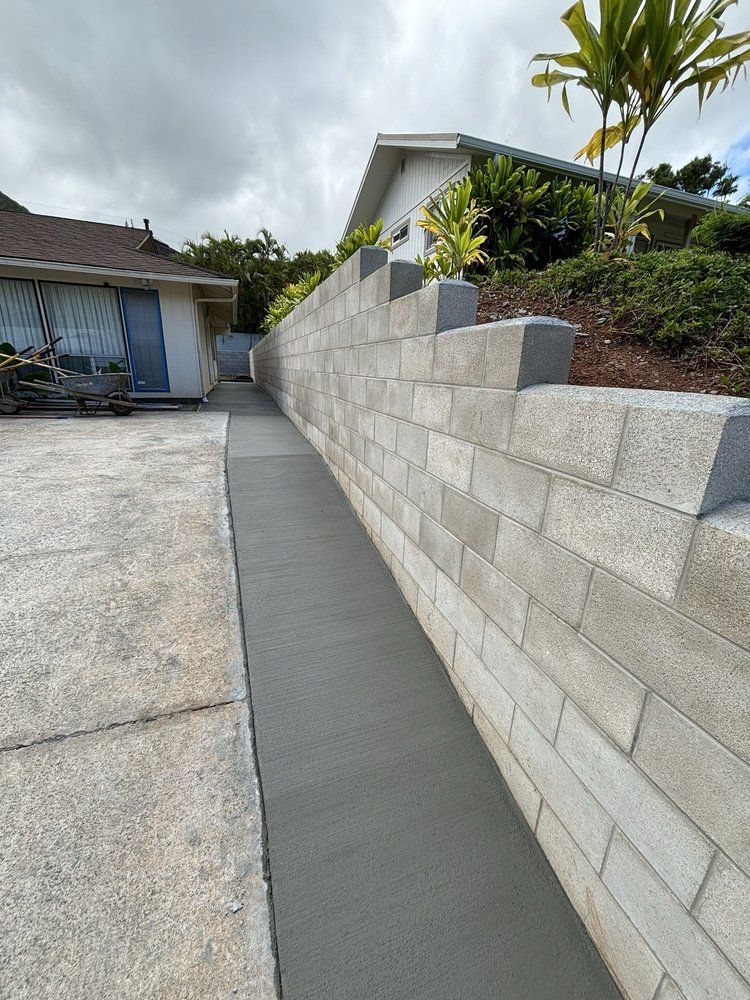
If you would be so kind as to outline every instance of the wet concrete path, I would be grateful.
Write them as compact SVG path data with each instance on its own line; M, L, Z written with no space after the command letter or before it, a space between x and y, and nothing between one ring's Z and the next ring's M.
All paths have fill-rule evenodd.
M248 384L224 384L211 394L209 409L231 410L228 471L260 774L265 806L281 985L284 1000L418 1000L517 1000L603 1000L620 996L511 798L431 646L321 458L261 390Z

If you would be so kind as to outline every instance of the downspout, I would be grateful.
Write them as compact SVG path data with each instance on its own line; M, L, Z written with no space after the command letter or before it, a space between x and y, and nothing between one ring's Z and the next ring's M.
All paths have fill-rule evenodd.
M194 300L195 314L196 323L195 327L197 359L199 375L199 383L203 393L200 345L200 330L201 328L200 315L197 308L199 304L216 303L221 303L234 305L238 298L238 290L235 290L230 298L202 297ZM203 394L201 402L207 402L207 398Z

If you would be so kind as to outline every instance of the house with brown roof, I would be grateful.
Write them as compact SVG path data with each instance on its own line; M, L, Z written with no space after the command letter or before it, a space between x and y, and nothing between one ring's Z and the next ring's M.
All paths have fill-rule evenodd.
M172 259L175 251L154 237L146 219L144 229L10 211L0 211L0 342L9 342L18 350L60 338L55 349L64 368L85 373L117 369L130 371L134 398L202 399L218 380L216 336L228 332L237 314L237 281L223 274Z

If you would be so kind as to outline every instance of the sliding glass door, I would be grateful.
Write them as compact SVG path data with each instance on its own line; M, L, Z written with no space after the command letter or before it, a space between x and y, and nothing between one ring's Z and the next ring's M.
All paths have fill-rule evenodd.
M133 385L134 391L169 391L169 385L158 293L155 289L120 288L127 337L132 367Z

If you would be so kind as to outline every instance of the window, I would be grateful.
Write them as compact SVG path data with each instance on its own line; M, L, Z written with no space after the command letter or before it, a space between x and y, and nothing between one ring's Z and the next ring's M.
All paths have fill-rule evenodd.
M46 341L45 333L33 281L0 278L0 341L10 343L19 351L31 346L42 347Z
M127 371L127 358L117 289L112 287L43 282L39 285L52 336L63 338L56 346L62 367L88 374L112 365Z
M424 242L424 253L429 254L433 252L436 240L436 235L429 230L424 230L425 235Z
M397 228L391 231L391 247L392 249L406 242L409 238L409 222L407 221Z

